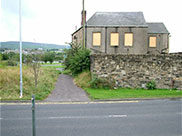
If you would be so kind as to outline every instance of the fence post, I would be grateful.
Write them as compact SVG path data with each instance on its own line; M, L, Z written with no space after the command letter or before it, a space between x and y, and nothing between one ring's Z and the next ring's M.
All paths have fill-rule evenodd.
M32 95L32 100L31 98L32 102L32 136L36 136L36 132L35 121L35 95Z

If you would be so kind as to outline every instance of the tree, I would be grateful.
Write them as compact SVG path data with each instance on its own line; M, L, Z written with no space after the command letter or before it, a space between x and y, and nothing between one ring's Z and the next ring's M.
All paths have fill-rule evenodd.
M9 58L9 57L7 53L3 53L2 56L2 60L8 60Z
M39 62L41 60L41 56L38 54L30 54L32 55L28 55L27 58L27 64L31 66L33 70L34 75L34 79L35 87L37 88L38 83L38 79L40 72L40 68L41 66Z
M42 62L43 60L46 64L48 61L51 63L55 60L55 53L53 52L46 52L42 57Z
M2 54L1 52L0 55L0 61L3 59Z

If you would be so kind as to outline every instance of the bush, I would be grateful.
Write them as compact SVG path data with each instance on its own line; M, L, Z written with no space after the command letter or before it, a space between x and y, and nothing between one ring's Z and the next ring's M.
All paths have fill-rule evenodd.
M8 66L17 66L17 62L10 60L8 60L7 63Z
M80 73L86 70L89 70L90 68L90 50L83 48L79 45L75 44L72 44L72 49L67 50L66 53L66 58L64 62L64 63L66 67L65 69L70 69L73 75L75 75Z
M94 76L90 82L90 87L94 89L100 88L107 89L113 89L115 85L114 81L109 81L106 79L104 79L98 78Z
M146 86L148 90L152 90L156 89L156 84L154 80L149 82L146 84Z

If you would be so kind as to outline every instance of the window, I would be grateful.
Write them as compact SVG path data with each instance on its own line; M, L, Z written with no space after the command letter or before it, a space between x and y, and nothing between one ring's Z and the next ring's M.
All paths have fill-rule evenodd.
M111 33L110 36L110 45L113 46L118 46L119 44L119 33Z
M133 46L133 33L125 33L124 41L124 45L127 46Z
M149 47L156 47L156 37L152 36L150 37L149 38Z
M93 46L100 46L101 44L101 33L99 32L95 33L93 33Z

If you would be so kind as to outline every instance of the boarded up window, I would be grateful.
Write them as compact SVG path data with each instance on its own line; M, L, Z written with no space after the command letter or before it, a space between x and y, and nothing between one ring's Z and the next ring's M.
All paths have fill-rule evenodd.
M126 46L133 46L133 33L125 33L124 44Z
M111 33L110 38L110 45L113 46L118 46L119 44L119 33Z
M156 37L150 37L149 40L149 47L156 47Z
M101 44L101 33L97 32L98 33L93 33L93 46L100 46Z

